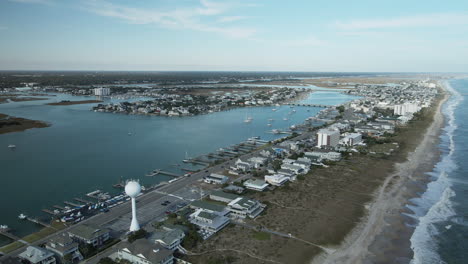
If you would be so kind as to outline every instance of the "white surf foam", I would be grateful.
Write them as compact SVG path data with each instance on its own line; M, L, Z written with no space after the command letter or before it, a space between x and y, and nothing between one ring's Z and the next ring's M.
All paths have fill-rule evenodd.
M451 97L444 108L443 113L447 119L447 123L442 136L444 146L448 151L437 165L431 175L438 178L429 184L426 192L419 198L412 201L419 208L415 211L415 216L419 221L411 238L411 247L414 253L412 264L420 264L443 263L440 257L437 253L437 242L434 238L438 233L435 224L441 222L446 221L451 217L456 215L452 205L451 198L455 196L455 192L451 188L451 183L448 176L456 167L453 157L455 150L454 133L457 128L455 117L455 109L463 99L460 93L453 89L448 82L444 82L444 85L451 94Z

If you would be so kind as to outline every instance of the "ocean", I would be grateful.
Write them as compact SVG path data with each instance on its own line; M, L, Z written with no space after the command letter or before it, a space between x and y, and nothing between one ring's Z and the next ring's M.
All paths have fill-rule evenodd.
M413 217L418 220L411 238L411 247L414 253L411 264L435 264L445 263L449 264L468 263L468 137L468 99L468 79L457 79L448 81L446 85L451 95L449 99L443 106L443 112L445 119L445 126L440 137L440 144L441 158L429 175L431 180L426 189L418 198L411 199L409 207L413 212Z
M290 106L237 108L232 110L196 116L182 117L167 117L98 113L89 111L94 104L62 106L49 106L44 103L65 100L89 100L91 97L72 96L64 94L60 94L45 101L35 101L0 104L0 113L36 120L51 122L50 127L0 135L0 162L2 186L4 190L0 193L0 224L9 226L14 229L14 233L21 236L40 228L26 221L18 221L17 217L21 212L34 217L48 217L41 209L51 209L55 205L64 206L63 201L72 201L76 197L83 197L87 193L98 189L116 193L111 184L118 183L120 177L138 179L145 185L152 185L172 178L164 176L144 177L145 174L155 169L161 169L181 174L180 168L190 166L181 162L186 155L193 157L245 141L248 137L259 136L266 140L285 136L268 133L271 129L285 129L294 124L303 123L306 118L317 114L323 108L303 107L295 107L296 112L291 114ZM316 91L301 102L331 105L340 104L357 98L343 93ZM243 122L247 116L253 117L252 123L247 124ZM272 127L267 127L268 119L274 119ZM14 151L6 147L14 143L17 147ZM0 236L0 245L9 242Z

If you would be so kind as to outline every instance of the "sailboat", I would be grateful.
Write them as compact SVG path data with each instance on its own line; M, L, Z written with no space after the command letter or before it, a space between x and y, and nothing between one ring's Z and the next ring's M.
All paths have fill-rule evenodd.
M185 155L185 159L182 161L186 163L190 162L190 158L188 157L188 153L186 150Z

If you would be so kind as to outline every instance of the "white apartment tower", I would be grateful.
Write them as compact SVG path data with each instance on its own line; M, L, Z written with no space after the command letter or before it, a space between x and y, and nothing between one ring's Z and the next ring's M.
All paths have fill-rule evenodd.
M322 129L318 131L317 136L317 147L328 146L334 147L338 145L340 137L340 135L339 131L335 130Z

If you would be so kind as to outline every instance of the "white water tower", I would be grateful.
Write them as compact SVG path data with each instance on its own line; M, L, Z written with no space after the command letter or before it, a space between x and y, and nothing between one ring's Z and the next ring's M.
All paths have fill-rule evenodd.
M135 199L138 194L140 194L141 190L141 186L140 185L137 181L131 180L132 181L128 181L125 187L125 191L127 195L131 198L132 206L132 218L130 227L130 231L138 231L140 228L136 215L136 201Z

